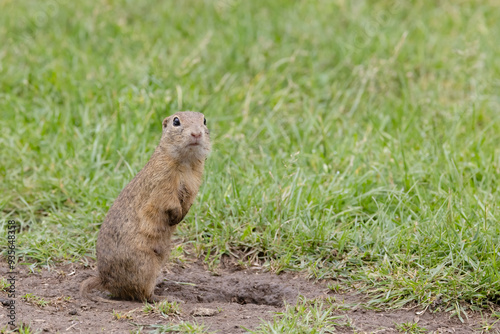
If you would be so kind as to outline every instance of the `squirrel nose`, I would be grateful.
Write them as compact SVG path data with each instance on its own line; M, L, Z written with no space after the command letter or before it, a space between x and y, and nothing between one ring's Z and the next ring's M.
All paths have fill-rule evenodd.
M191 132L191 136L195 138L200 138L202 134L201 132Z

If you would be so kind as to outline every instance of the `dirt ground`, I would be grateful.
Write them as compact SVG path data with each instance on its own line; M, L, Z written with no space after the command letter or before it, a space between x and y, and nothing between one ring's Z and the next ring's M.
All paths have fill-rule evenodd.
M327 288L328 282L315 282L304 278L302 274L286 273L277 275L257 269L243 269L235 265L226 265L215 274L211 272L200 261L172 264L163 273L164 281L157 286L156 294L168 295L168 300L178 302L181 310L176 314L165 317L156 313L144 313L143 304L138 302L118 301L112 304L81 299L78 294L80 282L95 273L94 269L78 264L70 264L46 270L30 272L28 267L19 266L16 284L16 306L17 320L30 325L32 329L44 333L129 333L142 327L142 333L149 333L156 329L150 325L175 324L183 321L193 323L204 324L210 332L225 333L243 333L257 328L262 321L272 320L275 313L284 310L284 301L293 305L300 294L308 299L329 297L345 307L339 307L335 314L343 317L345 325L336 327L337 333L399 333L396 324L418 321L418 326L432 333L469 333L482 332L483 326L495 322L484 315L471 313L465 323L461 323L457 317L450 317L450 313L433 313L429 311L416 315L421 309L411 309L392 311L376 311L364 309L361 305L364 298L355 292L336 294ZM200 307L216 311L212 316L194 316ZM4 328L7 323L7 309L4 304L0 317L0 328ZM4 262L0 268L1 277L7 277L7 266ZM0 291L0 301L6 304L7 292ZM495 326L491 331L496 332L499 327ZM29 300L22 297L31 294Z

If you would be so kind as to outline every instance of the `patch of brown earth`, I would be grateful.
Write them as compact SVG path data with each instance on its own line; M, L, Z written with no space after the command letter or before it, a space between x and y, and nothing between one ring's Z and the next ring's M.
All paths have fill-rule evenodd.
M234 266L221 270L215 275L206 269L200 261L186 264L173 264L163 273L164 281L157 286L156 294L168 296L168 301L177 301L180 306L180 313L166 317L143 312L143 304L138 302L120 301L113 303L97 302L81 299L78 294L80 282L97 272L78 264L70 264L46 270L30 272L28 268L20 266L16 284L16 321L30 324L31 328L46 333L129 333L142 327L142 333L154 332L154 325L176 324L182 321L193 323L204 324L210 332L225 333L242 333L249 329L256 329L261 322L272 320L276 313L284 310L284 302L294 305L300 295L309 299L329 297L338 305L334 314L342 316L346 325L337 327L337 333L398 333L397 324L417 321L420 327L436 333L467 333L480 332L483 324L495 322L490 319L483 319L479 314L471 314L464 324L447 313L435 313L427 312L416 316L416 309L378 312L361 308L362 297L354 293L336 294L327 288L328 282L315 282L306 279L300 274L286 273L277 275L259 270L243 269ZM3 306L0 315L0 329L8 324L7 307ZM0 269L3 278L8 276L7 264L3 263ZM1 291L0 298L5 303L8 293Z

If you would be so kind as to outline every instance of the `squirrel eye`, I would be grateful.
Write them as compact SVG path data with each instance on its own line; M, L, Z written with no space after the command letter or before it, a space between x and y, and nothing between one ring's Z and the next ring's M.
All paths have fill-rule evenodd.
M206 125L206 118L204 118L204 125Z
M179 126L181 125L180 121L178 117L175 117L173 121L173 125L175 126Z

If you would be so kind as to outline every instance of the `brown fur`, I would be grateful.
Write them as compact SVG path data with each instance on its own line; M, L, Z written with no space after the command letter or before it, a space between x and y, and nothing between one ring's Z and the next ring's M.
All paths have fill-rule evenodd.
M82 297L88 297L88 292L93 289L108 290L115 298L145 301L158 301L159 297L154 294L155 282L170 252L170 239L178 224L185 217L194 201L201 183L205 160L210 150L209 132L204 123L204 115L196 112L179 112L164 119L162 137L150 160L145 166L122 191L110 209L100 229L96 245L97 257L98 277L92 277L83 282L80 290ZM180 126L173 126L174 117L180 118ZM196 141L199 145L191 145Z

